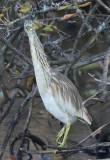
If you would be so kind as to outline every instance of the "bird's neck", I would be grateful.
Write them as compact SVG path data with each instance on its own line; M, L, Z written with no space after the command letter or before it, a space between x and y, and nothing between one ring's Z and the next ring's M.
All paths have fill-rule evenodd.
M43 47L34 29L31 33L30 31L28 35L29 39L30 46L31 52L32 60L34 68L35 75L39 91L41 96L46 93L47 88L49 84L50 74L50 67L47 61L46 55L45 55Z

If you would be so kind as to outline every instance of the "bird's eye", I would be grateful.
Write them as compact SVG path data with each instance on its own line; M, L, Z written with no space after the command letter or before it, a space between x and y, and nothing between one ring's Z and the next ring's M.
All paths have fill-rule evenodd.
M31 30L32 28L32 24L31 24L25 28L28 30Z

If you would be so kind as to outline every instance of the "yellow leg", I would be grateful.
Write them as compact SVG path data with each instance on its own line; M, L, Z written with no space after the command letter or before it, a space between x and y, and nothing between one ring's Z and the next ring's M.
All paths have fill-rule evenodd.
M61 137L64 135L66 127L64 124L64 126L60 131L57 136L56 143L57 141L57 144L61 143Z
M70 123L67 123L65 126L65 130L66 130L64 134L63 132L64 136L63 141L62 142L58 142L59 146L57 146L61 148L64 147L66 141L70 128ZM63 128L64 128L64 127L63 126Z

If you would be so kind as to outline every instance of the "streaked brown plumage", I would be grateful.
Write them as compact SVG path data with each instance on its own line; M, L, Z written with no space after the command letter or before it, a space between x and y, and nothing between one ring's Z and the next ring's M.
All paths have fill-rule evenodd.
M84 107L82 103L82 100L76 88L70 80L62 74L50 68L50 67L47 61L46 55L45 55L43 47L36 33L35 28L33 22L29 20L25 22L24 27L29 39L30 46L32 58L35 73L36 81L38 86L39 92L45 107L50 113L58 119L65 124L65 125L59 133L57 137L57 142L59 145L59 147L63 147L64 145L69 131L70 125L78 119L82 119L86 121L87 123L91 124L91 118L88 113L86 109ZM63 141L61 142L60 138L64 135Z

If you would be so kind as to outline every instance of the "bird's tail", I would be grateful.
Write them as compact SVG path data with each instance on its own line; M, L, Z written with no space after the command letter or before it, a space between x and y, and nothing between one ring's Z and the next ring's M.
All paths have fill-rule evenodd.
M78 119L84 123L87 123L91 125L92 121L92 119L87 110L84 106L78 114Z
M82 117L85 121L91 125L92 121L92 119L88 112L86 108L85 109L83 106Z

